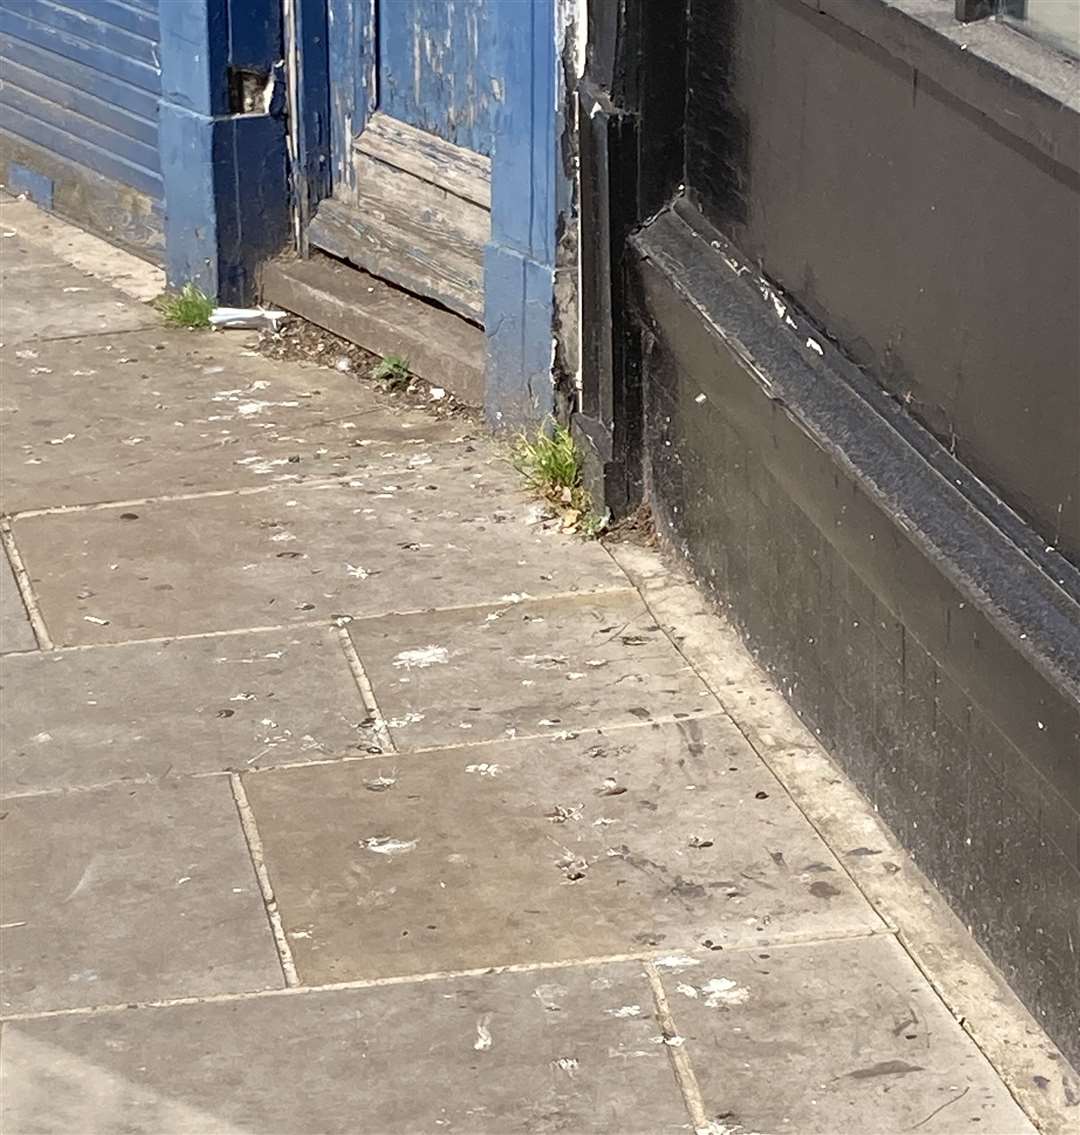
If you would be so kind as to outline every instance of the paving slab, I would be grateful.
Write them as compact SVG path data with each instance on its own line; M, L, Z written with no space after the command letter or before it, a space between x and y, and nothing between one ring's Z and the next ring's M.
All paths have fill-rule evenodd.
M869 932L882 926L831 854L726 718L711 717L658 726L592 732L567 740L532 740L249 775L244 781L260 830L275 891L303 981L318 983L525 962L552 962L647 950L776 942L817 935Z
M0 284L9 285L18 274L27 271L39 271L43 269L63 266L63 262L50 249L39 243L27 239L10 224L5 209L5 215L0 221ZM5 304L10 294L5 286Z
M702 958L696 965L664 970L662 978L677 1029L692 1060L709 1115L723 1132L794 1132L825 1135L911 1132L1020 1134L1035 1131L987 1061L894 938L883 937L767 950L743 951Z
M392 481L381 478L248 494L153 502L140 505L17 519L14 531L53 640L59 646L276 625L341 616L374 616L401 610L491 602L508 593L548 594L629 586L601 546L530 527L528 502L497 468L486 467L469 480L453 469L399 471Z
M655 1135L688 1131L687 1114L671 1073L641 966L623 965L545 971L121 1012L87 1018L56 1018L7 1025L4 1037L3 1076L6 1127L21 1134L120 1131L150 1135L299 1135L427 1135L442 1131L476 1135L553 1132Z
M6 555L0 554L0 653L36 650L37 643L16 583L15 578Z
M283 978L227 777L158 784L130 784L85 792L7 800L0 826L4 852L0 907L3 911L3 969L0 1002L5 1013L33 1012L150 999L280 987Z
M160 316L147 305L133 300L122 292L68 265L43 264L40 268L19 260L20 268L4 282L4 303L0 306L0 341L6 344L29 343L54 337L125 331L160 323ZM51 259L51 254L31 247L30 256Z
M0 456L7 512L218 489L305 481L314 477L364 475L369 469L392 470L424 455L427 463L469 464L465 440L432 458L429 447L468 436L468 422L436 419L415 409L393 406L365 380L326 368L274 362L243 345L249 340L232 333L193 332L159 327L127 334L60 339L0 349L4 386L0 420L6 443Z
M12 198L6 201L1 198L0 230L7 232L14 231L21 240L32 243L39 254L47 252L99 279L114 285L133 298L144 301L152 300L165 289L165 274L162 268L67 222L56 215L45 211L27 198Z
M371 729L362 723L369 717L334 629L299 628L291 630L23 655L0 662L0 767L4 793L14 794L87 787L119 780L218 772L369 752L376 741Z
M714 698L657 625L635 591L534 602L503 603L492 607L354 622L349 629L397 748L430 747L660 719L705 712L716 707Z

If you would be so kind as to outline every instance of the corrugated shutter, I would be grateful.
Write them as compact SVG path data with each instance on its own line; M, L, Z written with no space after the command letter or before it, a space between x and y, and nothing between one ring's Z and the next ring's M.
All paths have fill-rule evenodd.
M158 147L157 106L160 88L158 0L0 0L0 131L150 198L159 223L163 190Z

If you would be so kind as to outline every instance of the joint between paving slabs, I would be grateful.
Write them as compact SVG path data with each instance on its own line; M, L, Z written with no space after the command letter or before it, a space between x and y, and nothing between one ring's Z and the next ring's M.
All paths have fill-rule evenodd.
M344 627L338 627L337 632L338 638L358 690L365 705L373 720L372 730L380 745L387 753L395 753L396 749L389 729L379 707L373 688L348 630Z
M528 973L639 962L644 966L654 965L670 954L670 947L665 951L655 948L650 950L488 966L405 974L308 985L297 983L265 989L182 996L149 1000L0 1014L0 1021L10 1023L69 1016L92 1016L137 1010L235 1002L289 996L350 991L517 973ZM822 937L802 941L751 943L729 947L732 952L755 951L767 946L771 950L800 947L839 940L876 937L882 932L870 931ZM697 957L692 949L686 956Z
M556 733L551 732L518 734L512 739L504 736L485 739L423 746L401 750L388 743L385 752L357 754L350 753L280 762L263 766L253 764L242 769L225 768L185 773L171 769L164 773L122 777L85 784L7 792L0 791L0 800L13 800L91 792L117 785L147 785L181 779L226 778L239 772L246 776L255 776L290 770L384 760L389 755L408 757L421 757L434 753L467 751L514 743L569 740L591 732L604 735L632 730L643 730L658 726L725 716L722 709L718 708L682 715L669 714L645 721L619 722ZM8 652L4 657L37 656L41 651ZM58 648L58 653L69 648Z
M10 514L13 519L26 519L103 511L160 503L180 502L229 497L257 495L281 490L282 486L278 484L240 486L235 488L198 490L186 493L168 494L116 500L91 502L18 510ZM300 485L292 484L289 489L318 488L337 483L337 479L325 480L321 479Z
M299 986L300 980L280 915L265 860L263 847L254 816L239 774L230 773L229 780L244 835L263 899L264 905L275 943L286 986L291 987Z
M235 636L315 629L341 628L348 625L379 621L388 617L401 617L486 610L500 605L497 600L422 608L409 608L361 616L341 615L321 618L291 621L285 623L166 634L136 638L82 643L51 644L48 649L60 652L72 652ZM635 591L631 584L589 592L557 592L529 602L538 603L563 602L573 600L585 601ZM6 651L7 656L34 654L38 651ZM718 712L727 712L719 707Z
M650 984L662 1037L670 1059L674 1075L696 1132L706 1132L709 1128L709 1122L702 1094L683 1038L679 1035L659 971L653 961L647 961L643 967Z
M32 630L41 651L50 651L55 648L49 633L30 579L15 540L10 520L6 517L0 520L0 538L5 552Z

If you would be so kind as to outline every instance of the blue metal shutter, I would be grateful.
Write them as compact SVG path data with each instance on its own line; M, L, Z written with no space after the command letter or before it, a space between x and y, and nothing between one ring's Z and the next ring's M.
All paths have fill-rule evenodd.
M158 106L160 75L158 0L0 0L0 141L27 143L74 165L74 175L85 169L144 195L160 231L163 190L158 145Z

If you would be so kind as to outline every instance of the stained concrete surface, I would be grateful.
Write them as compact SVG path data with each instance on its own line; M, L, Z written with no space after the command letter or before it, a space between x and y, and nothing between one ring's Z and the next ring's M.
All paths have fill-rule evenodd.
M35 606L56 647L38 650L7 579L5 641L33 653L5 658L2 696L3 1076L5 1132L283 1133L581 1131L1016 1131L1030 1129L998 1077L849 877L846 847L829 847L718 703L725 660L708 656L709 686L688 663L679 626L656 622L605 548L559 533L516 485L502 450L466 425L404 411L350 374L254 358L250 336L167 332L148 309L52 261L64 239L35 244L21 228L29 263L4 279L8 342L3 351L6 511ZM142 278L111 255L106 268L117 280ZM911 1007L921 1022L913 1040L897 1031ZM989 966L971 946L964 983ZM814 802L827 811L833 786L823 779Z
M133 644L104 649L26 654L0 661L0 692L4 707L0 722L0 780L6 793L15 794L92 786L112 781L252 769L301 760L365 753L375 742L364 700L357 688L337 630L323 627L303 627L290 630Z
M0 1003L8 1013L277 987L283 982L272 940L268 940L259 889L238 822L228 780L216 778L119 785L85 792L5 800L2 820L3 868L0 889L3 918L3 968Z
M246 777L247 791L256 814L283 918L301 976L312 983L628 953L650 946L666 950L713 949L883 929L841 869L726 717L716 716L660 726L592 731L563 741L518 741Z
M380 1135L430 1135L437 1132L663 1134L687 1131L687 1119L652 1010L650 986L638 966L624 964L509 974L104 1015L91 1019L57 1018L14 1025L7 1034L4 1091L6 1120L19 1132L101 1131L202 1133L206 1135L297 1135L301 1132L371 1132Z
M166 635L214 631L498 601L503 595L605 590L627 583L601 548L525 525L528 507L499 468L469 480L449 470L421 475L413 472L240 495L210 496L15 519L14 530L53 640L59 645L104 643Z
M714 706L708 690L662 632L635 592L621 592L536 602L519 599L488 607L355 622L348 627L375 690L377 702L399 750L581 729L602 722L608 725L629 724L701 712Z
M722 1114L729 1130L764 1132L796 1131L810 1135L860 1135L871 1131L984 1132L1027 1132L1035 1129L1016 1114L1015 1104L1004 1086L988 1073L984 1056L968 1041L915 966L892 937L736 952L666 969L664 979L675 1025L692 1053L701 1053L694 1066L709 1113Z
M92 333L106 333L130 330L159 323L159 318L151 308L135 301L121 292L67 265L35 264L29 257L15 262L18 266L3 279L3 302L0 306L0 343L21 344L23 350L32 350L39 340Z
M154 496L168 483L171 493L298 483L317 477L363 474L374 466L387 472L416 460L432 443L458 441L446 449L450 460L461 463L470 423L437 419L406 406L390 417L371 389L359 386L356 377L309 366L281 367L220 337L161 326L125 334L58 339L0 348L4 380L0 416L5 442L0 458L7 511Z

